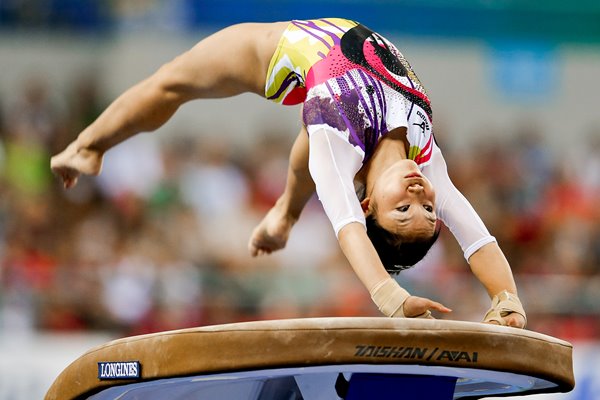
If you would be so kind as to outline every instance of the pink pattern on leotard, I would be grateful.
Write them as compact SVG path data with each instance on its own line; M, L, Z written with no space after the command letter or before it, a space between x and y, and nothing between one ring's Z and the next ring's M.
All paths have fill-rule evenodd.
M311 67L307 74L305 83L307 90L332 78L340 77L352 69L361 68L359 65L348 60L342 52L340 46L337 45L332 48L327 57L319 61Z
M307 90L330 79L342 76L352 69L360 69L374 78L380 81L380 78L364 67L351 61L343 54L339 45L337 45L332 48L327 57L313 65L308 72L306 79L306 86ZM365 41L363 47L365 58L374 69L390 81L399 86L403 89L429 103L429 99L421 92L403 84L391 75L387 70L376 53L373 43Z

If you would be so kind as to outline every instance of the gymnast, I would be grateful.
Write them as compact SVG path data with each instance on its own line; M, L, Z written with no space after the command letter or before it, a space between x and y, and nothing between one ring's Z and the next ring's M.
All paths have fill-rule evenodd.
M62 180L65 188L74 187L80 174L98 175L101 171L103 156L107 150L136 134L155 130L167 122L182 104L199 98L222 98L250 92L285 105L302 104L302 128L292 147L285 191L250 236L249 249L253 256L268 254L285 246L289 233L309 198L316 192L332 225L344 255L382 313L386 316L432 318L431 310L446 313L451 309L430 299L411 295L391 276L421 260L437 237L441 220L449 228L459 243L472 271L485 288L493 303L483 318L484 322L524 328L526 320L509 264L500 248L470 204L449 179L444 159L434 137L431 104L424 88L404 56L386 39L357 22L336 18L269 23L247 23L231 26L215 33L160 68L152 75L123 93L63 151L52 158L50 167Z

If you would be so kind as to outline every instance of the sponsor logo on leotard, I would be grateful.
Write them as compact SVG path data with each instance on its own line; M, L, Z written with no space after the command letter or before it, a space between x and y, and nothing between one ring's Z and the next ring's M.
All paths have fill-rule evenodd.
M413 123L412 125L420 127L423 133L430 130L430 125L427 117L419 110L417 110L416 113L420 118L421 119L421 123Z

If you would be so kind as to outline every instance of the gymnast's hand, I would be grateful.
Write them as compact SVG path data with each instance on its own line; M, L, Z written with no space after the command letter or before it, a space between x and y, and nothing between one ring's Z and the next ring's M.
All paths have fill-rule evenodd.
M484 317L483 321L486 323L495 324L519 328L524 328L526 324L526 315L520 300L516 294L504 290L493 297L491 307Z
M525 318L521 315L515 312L509 314L502 318L505 322L500 324L512 327L520 328L524 328L526 324L526 322ZM493 322L493 321L489 323L496 324L499 322Z
M62 179L64 187L68 189L76 185L78 179L81 174L92 175L98 175L101 171L103 155L100 151L86 148L81 148L75 140L62 152L51 158L51 168L53 172Z
M433 319L430 309L446 313L451 312L451 310L440 303L424 298L411 295L404 289L392 278L388 276L387 278L379 282L370 289L371 298L383 314L389 317L404 318L420 318Z
M438 311L444 313L448 313L453 311L442 304L426 298L414 296L409 296L406 300L403 305L404 316L408 318L420 318L435 319L431 315L432 310Z

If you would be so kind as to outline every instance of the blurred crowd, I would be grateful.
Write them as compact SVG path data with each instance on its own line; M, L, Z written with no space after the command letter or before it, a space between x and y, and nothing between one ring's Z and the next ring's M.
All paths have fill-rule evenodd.
M83 178L75 189L66 192L50 172L49 161L107 106L92 78L76 81L64 98L59 98L44 78L30 78L19 92L0 98L0 329L6 331L107 331L121 336L203 325L262 319L345 316L379 316L379 312L339 251L333 232L317 200L312 199L293 231L287 249L267 257L251 258L246 248L250 233L283 190L289 150L294 137L273 132L257 138L252 146L238 147L233 139L206 135L142 134L108 152L101 176ZM451 178L475 207L504 250L512 266L529 319L527 328L567 339L600 339L600 130L568 133L573 136L573 148L552 150L534 124L517 124L473 141L473 148L452 148L452 127L438 127L437 136L449 166ZM442 302L455 311L444 318L479 321L489 306L489 298L468 267L452 235L446 229L424 261L397 278L410 291Z

